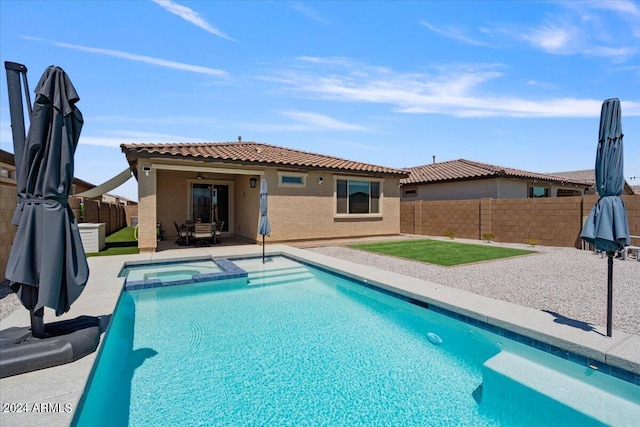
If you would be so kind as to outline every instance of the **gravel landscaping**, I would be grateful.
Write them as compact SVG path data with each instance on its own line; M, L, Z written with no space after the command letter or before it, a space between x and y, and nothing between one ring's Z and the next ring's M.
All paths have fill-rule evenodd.
M402 274L552 313L557 316L559 322L567 322L582 329L606 325L607 277L607 258L579 249L511 244L485 243L492 245L536 250L540 252L535 254L452 267L445 267L380 255L336 245L330 246L307 247L306 249L329 256ZM640 336L640 263L630 259L625 261L615 258L613 280L614 295L613 304L613 328ZM456 242L484 244L475 240L455 239Z

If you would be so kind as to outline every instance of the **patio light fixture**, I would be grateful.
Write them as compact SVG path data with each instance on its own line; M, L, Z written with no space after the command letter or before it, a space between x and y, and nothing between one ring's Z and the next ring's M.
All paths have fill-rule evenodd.
M197 179L200 180L204 179L203 178L203 175L199 172L197 175Z
M257 180L257 178L253 177L251 177L250 180L250 188L256 188Z

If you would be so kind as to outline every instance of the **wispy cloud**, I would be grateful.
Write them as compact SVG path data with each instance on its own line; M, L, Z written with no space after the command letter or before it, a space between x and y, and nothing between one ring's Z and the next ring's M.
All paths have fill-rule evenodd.
M280 113L294 120L302 123L314 128L318 128L330 130L364 131L366 128L362 126L347 123L322 114L312 112L300 111L281 111Z
M81 144L114 147L118 147L124 143L130 144L133 143L143 144L154 143L186 143L200 140L196 138L189 138L182 136L167 134L148 132L133 131L127 130L113 130L98 134L81 135L79 142Z
M420 23L427 28L433 32L440 35L456 40L460 41L467 44L479 46L489 46L489 44L485 42L469 36L465 34L463 30L453 25L449 25L442 27L437 27L424 20L421 20Z
M607 0L603 1L588 1L584 2L584 5L590 8L595 9L600 9L607 10L619 13L625 15L630 15L636 17L640 17L640 9L636 3L631 0Z
M198 73L211 75L219 77L227 77L227 72L217 69L195 65L182 63L148 56L141 55L110 49L97 48L78 45L28 36L22 36L23 39L48 43L54 46L66 48L90 53L116 57L137 62L141 62L163 67Z
M318 113L313 112L292 110L293 111L277 111L276 113L291 120L280 123L262 123L252 122L236 123L235 128L239 127L256 132L306 132L329 131L369 131L366 127L341 121L332 117Z
M303 3L298 1L291 2L291 7L298 12L319 23L324 24L329 24L329 22L323 17L321 15L317 10Z
M170 0L151 0L169 12L174 14L185 20L210 33L228 40L231 41L238 41L219 30L207 22L199 13L188 7L176 3Z
M637 40L640 36L640 7L634 1L605 1L555 2L557 9L547 15L539 22L527 25L521 25L513 22L484 24L473 32L455 24L436 25L421 19L420 24L437 34L471 45L491 47L510 46L523 42L535 49L554 55L576 55L605 57L616 63L624 62L640 52L640 44Z
M532 28L522 34L522 39L523 39L529 42L535 47L550 53L566 53L574 48L570 45L573 39L566 25L562 25L549 23L546 23L538 27Z
M496 93L486 88L490 81L498 79L504 76L496 64L444 64L429 73L401 73L386 69L381 73L373 74L374 67L369 67L369 72L365 75L354 74L348 65L340 72L324 74L318 69L309 70L291 69L287 71L279 70L278 75L270 78L284 87L305 97L346 102L375 103L389 105L395 112L418 114L441 114L462 117L521 117L525 118L548 117L596 117L600 115L601 100L569 98L531 99ZM623 101L622 105L626 116L640 116L640 101Z

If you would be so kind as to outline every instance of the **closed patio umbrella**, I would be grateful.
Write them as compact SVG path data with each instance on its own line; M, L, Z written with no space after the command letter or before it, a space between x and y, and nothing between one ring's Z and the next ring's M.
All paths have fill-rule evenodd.
M65 313L82 292L90 274L75 217L67 201L72 189L74 166L74 156L83 123L82 115L75 105L79 97L68 76L60 67L49 66L45 71L35 89L36 96L26 139L14 136L14 145L16 176L17 205L12 222L18 226L7 264L5 277L11 281L11 287L17 294L22 303L31 313L32 336L44 338L43 307L53 308L58 316Z
M258 232L262 237L263 265L265 261L265 236L271 232L271 227L267 216L268 206L268 202L267 200L268 196L267 181L264 179L262 179L260 187L260 219L258 228Z
M592 209L580 235L582 239L591 244L598 250L606 251L608 259L608 287L607 310L607 336L611 337L612 333L613 265L613 256L616 251L620 251L630 244L629 229L626 210L621 197L624 186L623 163L623 135L621 127L621 112L619 100L615 98L604 101L601 112L599 136L595 168L597 190L600 198Z

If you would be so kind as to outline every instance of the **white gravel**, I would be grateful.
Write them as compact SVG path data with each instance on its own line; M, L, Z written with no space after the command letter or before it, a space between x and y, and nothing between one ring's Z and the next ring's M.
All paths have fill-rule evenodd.
M453 267L445 267L375 254L342 246L306 247L311 251L361 264L367 265L498 299L560 315L559 321L569 322L577 327L585 329L598 325L606 326L607 278L607 258L579 249L537 246L533 247L522 244L500 244L495 242L486 244L536 250L536 254ZM640 336L640 262L630 259L626 260L614 259L613 276L613 329ZM455 239L456 242L485 244L476 240Z

